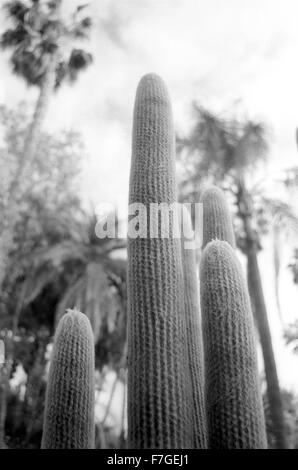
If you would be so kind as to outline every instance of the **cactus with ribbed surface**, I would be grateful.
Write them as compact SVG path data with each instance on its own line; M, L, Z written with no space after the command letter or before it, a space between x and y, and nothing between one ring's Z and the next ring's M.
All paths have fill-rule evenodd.
M42 449L85 449L94 448L94 341L91 326L87 316L77 310L68 310L66 314L61 318L56 331L51 359L47 388L42 443Z
M214 448L266 448L266 440L263 408L259 388L253 318L246 282L243 276L242 270L234 252L235 240L231 216L223 193L218 187L210 187L203 192L200 200L203 205L203 255L201 265L201 284L203 327L206 361L206 400L209 434L209 447Z
M129 353L128 372L128 431L130 447L192 447L205 448L207 430L209 448L265 448L266 444L264 420L258 376L253 322L246 284L234 251L235 241L231 219L223 193L217 188L212 187L203 192L201 199L204 208L203 217L203 254L201 270L201 305L203 317L203 335L205 354L204 369L202 365L204 355L200 343L201 330L196 285L195 253L178 246L173 239L159 239L138 238L128 240L128 334ZM168 95L161 79L154 75L147 75L141 80L137 92L134 114L133 147L130 180L130 203L144 203L148 209L150 203L172 203L176 201L172 133L172 121ZM189 417L188 406L193 406L194 421ZM186 352L180 345L183 341L187 342ZM203 391L205 385L205 405ZM207 245L212 239L217 240ZM181 278L181 261L183 274Z
M267 448L263 409L259 383L253 318L246 281L235 252L235 240L231 216L223 193L218 187L210 187L203 192L200 200L203 205L203 254L200 267L202 322L205 352L206 408L209 435L208 447L213 448Z
M134 448L188 448L194 446L192 393L187 355L185 316L183 312L183 277L180 240L171 236L167 238L128 238L128 446ZM142 203L149 210L149 203L174 203L176 199L174 134L171 107L168 93L165 85L159 77L151 73L143 77L139 84L135 100L129 204Z
M257 371L257 362L253 320L247 288L240 264L232 247L226 242L218 240L208 243L204 250L200 267L201 289L202 321L205 351L206 379L206 409L208 424L209 437L208 448L236 448L249 449L266 447L266 438L262 402Z

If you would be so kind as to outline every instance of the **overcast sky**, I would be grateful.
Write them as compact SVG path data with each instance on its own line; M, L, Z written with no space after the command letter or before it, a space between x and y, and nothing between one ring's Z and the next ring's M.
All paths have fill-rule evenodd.
M294 137L298 119L298 0L89 0L94 24L91 40L86 46L94 55L94 63L80 78L74 87L64 86L52 100L46 124L49 130L72 128L82 133L89 157L85 164L82 191L83 196L95 204L103 202L119 203L126 207L130 158L132 114L135 91L140 77L147 72L155 72L161 75L168 85L172 99L176 128L181 132L189 130L191 102L195 99L212 111L234 113L240 109L252 118L264 120L272 129L268 175L273 178L281 168L298 165L298 156ZM265 289L281 378L284 385L298 387L298 360L284 350L275 306L273 300L273 273L269 268L272 258L269 240L261 258ZM11 75L6 54L0 53L0 101L12 107L22 100L35 101L37 90L26 88L22 81ZM286 322L297 318L298 288L292 285L290 274L286 267L289 260L285 255L281 285L282 305ZM67 9L81 2L64 0ZM6 27L2 17L0 27Z

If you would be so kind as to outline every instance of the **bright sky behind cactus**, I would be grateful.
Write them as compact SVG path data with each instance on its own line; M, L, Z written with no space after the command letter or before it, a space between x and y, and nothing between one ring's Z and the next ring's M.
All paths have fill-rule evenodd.
M298 165L298 155L295 143L295 129L298 124L298 4L296 0L89 0L94 24L91 41L88 47L94 55L94 63L79 79L74 88L64 86L52 100L46 125L51 130L72 127L82 133L89 156L85 169L82 190L84 196L96 204L101 202L118 203L125 207L127 203L132 115L135 91L140 77L147 72L155 72L161 75L168 85L172 99L177 130L187 131L190 121L190 106L193 99L215 112L238 112L240 108L252 119L262 119L271 126L270 159L268 170L272 176L281 168ZM280 374L283 385L298 387L298 360L281 347L280 328L273 295L273 271L268 269L272 262L269 240L268 246L261 255L261 265ZM26 88L22 81L11 74L6 54L0 53L1 80L0 85L0 102L14 107L23 99L34 101L38 91ZM291 322L297 316L298 288L292 285L291 274L285 267L289 261L285 256L281 285L281 299L285 322ZM76 0L64 0L65 8L72 10L75 4L83 3ZM3 14L0 20L0 29L4 28Z

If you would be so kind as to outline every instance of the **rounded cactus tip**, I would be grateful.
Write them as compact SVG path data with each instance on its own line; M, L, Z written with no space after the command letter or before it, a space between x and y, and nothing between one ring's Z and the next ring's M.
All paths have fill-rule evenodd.
M76 308L70 309L70 308L66 310L66 312L61 318L58 324L57 331L60 331L62 327L63 328L67 327L82 328L93 331L92 330L92 329L89 319L86 315Z
M234 260L238 258L235 255L235 251L228 242L216 239L209 242L205 247L203 251L202 258L202 265L207 262L208 263L215 261L215 262L229 260L232 258Z
M201 260L201 272L205 270L208 266L213 269L217 272L219 268L225 266L228 270L231 269L235 270L239 279L243 279L242 268L240 262L237 257L235 251L232 246L228 242L216 239L209 242L204 248Z
M163 79L158 75L154 73L148 73L142 77L139 83L137 91L137 95L139 100L152 101L153 104L163 102L169 106L170 102L169 94L165 83Z
M140 84L146 84L154 82L159 82L163 83L163 81L161 77L157 74L153 72L150 72L143 75L140 80Z
M219 187L212 185L210 186L209 186L203 190L200 199L202 203L205 199L210 197L211 196L217 197L220 198L224 198L224 193Z

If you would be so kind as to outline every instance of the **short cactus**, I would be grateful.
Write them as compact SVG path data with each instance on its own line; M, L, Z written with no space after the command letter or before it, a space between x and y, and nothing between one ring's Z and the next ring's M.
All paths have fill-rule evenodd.
M190 374L188 365L183 298L183 279L180 240L173 238L147 238L128 239L128 446L134 448L178 448L193 447L193 434ZM135 104L134 115L132 160L130 179L130 203L143 203L149 211L149 203L172 203L176 201L174 134L170 102L167 90L163 82L158 76L151 74L142 78L138 87Z
M203 248L211 241L216 239L228 242L233 247L235 247L235 240L232 222L227 203L223 192L218 188L213 186L203 191L200 201L203 205Z
M76 310L70 310L61 318L56 331L51 359L46 396L42 449L85 449L94 448L94 343L92 330L88 317Z
M206 401L209 436L209 448L236 448L249 449L266 447L266 438L262 403L257 372L257 364L256 349L254 341L254 326L247 287L241 268L234 251L227 242L219 241L209 242L204 250L200 267L202 320L205 352L206 378Z

